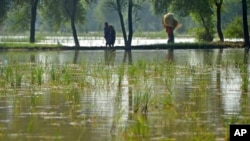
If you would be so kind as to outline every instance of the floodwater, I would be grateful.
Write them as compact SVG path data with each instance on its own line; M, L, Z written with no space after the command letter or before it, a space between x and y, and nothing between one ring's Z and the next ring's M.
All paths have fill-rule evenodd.
M75 45L73 37L65 36L46 36L42 39L37 41L38 44L60 44L66 46L73 46ZM97 47L105 45L105 41L103 37L90 36L86 37L82 36L79 36L78 38L81 46L93 47ZM134 37L132 43L133 47L135 45L142 45L161 44L165 44L167 43L167 39L158 38L154 39L145 37ZM23 41L27 42L28 38L27 36L0 36L0 42L15 42L20 43ZM194 38L190 37L179 37L175 39L176 44L177 43L183 43L194 42L195 40ZM115 46L124 46L124 41L122 37L116 37Z
M71 141L136 140L160 140L187 141L191 140L214 141L222 141L229 138L229 124L245 124L250 123L249 84L249 76L250 68L248 55L245 54L243 49L233 49L219 50L147 50L126 52L110 50L98 51L62 51L0 52L0 140L9 141L49 141L53 140L60 141ZM33 73L38 75L41 68L41 83L32 81ZM52 80L51 72L55 70L56 79ZM12 73L15 84L9 79ZM17 83L20 74L23 82ZM34 72L29 70L35 66Z

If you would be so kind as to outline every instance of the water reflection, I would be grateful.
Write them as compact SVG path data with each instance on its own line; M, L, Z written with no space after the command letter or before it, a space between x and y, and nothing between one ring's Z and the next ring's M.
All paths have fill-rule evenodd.
M124 52L123 63L126 63L128 60L128 64L131 65L132 63L132 51L130 50L125 50Z
M169 49L168 52L167 57L167 61L170 62L174 61L174 49Z
M75 50L75 53L73 61L74 64L77 64L78 60L79 52L79 50Z
M240 67L240 70L242 79L242 83L241 87L243 91L242 92L242 93L246 93L247 94L249 87L248 89L249 83L249 76L248 72L249 74L248 67L248 61L249 53L247 52L244 53L244 58L243 63Z
M222 59L223 49L220 49L218 53L217 59L216 63L218 67L216 73L216 88L218 92L218 95L221 95L221 63Z
M44 140L79 140L83 139L94 140L99 140L104 138L106 140L120 140L120 135L127 140L126 136L135 135L135 138L128 138L138 140L169 139L182 140L192 135L192 132L187 130L197 126L197 134L210 132L214 133L215 128L217 137L224 137L226 130L224 127L224 118L230 118L231 115L238 115L244 118L249 110L249 59L248 54L243 55L243 50L201 50L133 51L133 58L132 51L117 51L108 49L103 51L72 51L32 52L18 53L13 55L1 52L1 57L13 65L19 62L32 62L33 65L42 63L44 67L44 77L47 81L42 86L38 86L27 84L30 80L30 74L25 74L21 87L8 87L9 83L3 81L5 77L5 71L0 71L0 97L0 128L7 134L4 139L9 140L15 140L19 138L25 140L37 139ZM58 81L64 81L64 79L73 79L72 83L62 86L57 86L55 81L49 81L51 69L50 65L60 66L60 64L68 67L74 71L69 77L59 70ZM147 114L141 112L136 110L138 95L146 99L146 94L149 94L153 100L149 102ZM168 62L174 62L165 66L167 57ZM80 63L86 63L83 67ZM0 64L2 69L4 64Z
M106 66L107 65L114 65L115 62L116 50L111 48L106 48L104 52L105 52L104 58Z

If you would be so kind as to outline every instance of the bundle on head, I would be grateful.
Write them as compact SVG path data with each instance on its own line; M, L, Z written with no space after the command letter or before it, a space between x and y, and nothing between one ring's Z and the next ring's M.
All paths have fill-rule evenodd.
M168 27L176 28L177 24L178 26L178 21L175 19L173 14L172 13L169 13L165 14L162 18L162 23L164 27L170 26Z

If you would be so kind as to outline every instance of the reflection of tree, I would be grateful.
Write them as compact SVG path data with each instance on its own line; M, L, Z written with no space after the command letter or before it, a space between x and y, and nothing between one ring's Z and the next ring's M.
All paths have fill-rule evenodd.
M244 122L244 120L249 120L249 118L247 118L249 114L249 107L250 107L249 103L248 88L249 82L248 77L249 79L248 64L248 55L249 57L248 51L245 51L244 56L242 67L240 67L241 71L242 83L241 89L242 87L242 92L240 102L241 100L240 104L241 110L241 116L243 116L244 117L242 122Z
M73 63L76 64L78 59L79 54L79 50L75 50L75 53Z
M218 53L217 59L216 62L216 66L218 66L216 73L216 90L218 93L218 102L215 103L217 103L215 107L215 110L216 111L215 114L216 117L220 117L221 113L223 113L223 109L222 107L223 103L222 105L221 91L222 87L221 89L221 64L222 59L223 49L220 49ZM216 121L215 119L216 125L220 126L224 126L220 124L222 123L221 122L220 119L216 119ZM216 109L221 109L221 111L219 110L217 110Z
M131 120L132 118L132 113L130 111L133 111L133 98L132 89L130 85L128 88L128 97L129 107L129 112L128 119Z
M131 65L132 63L132 54L131 50L125 50L124 54L123 63L125 63L128 57L128 64Z
M203 60L203 64L206 65L212 65L213 63L213 58L214 50L211 50L207 49L209 50L204 50L202 54L204 58Z
M241 76L242 80L242 86L241 84L242 93L247 93L248 91L248 83L249 85L248 76L249 78L248 71L248 54L246 51L244 55L243 63L240 67Z
M121 87L118 87L118 88L115 98L114 111L112 125L110 132L112 135L116 135L115 134L117 131L117 124L119 124L119 121L122 117L121 118L122 114L122 94Z
M221 93L221 75L220 66L217 70L216 77L216 87L219 93ZM222 65L221 64L222 57L223 49L220 49L219 53L218 54L217 60L215 61L217 61L216 64L218 66Z

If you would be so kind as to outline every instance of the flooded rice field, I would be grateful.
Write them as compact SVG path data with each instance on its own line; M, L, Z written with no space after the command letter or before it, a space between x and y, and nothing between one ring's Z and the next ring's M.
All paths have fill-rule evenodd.
M73 37L67 36L41 36L43 37L38 37L37 42L39 44L60 44L64 46L73 46L75 45ZM79 36L78 38L81 46L90 47L97 47L104 46L105 44L105 42L104 37L89 36L87 37L83 36ZM135 45L144 45L159 44L163 44L167 43L167 40L168 39L159 37L159 38L138 37L137 37L134 37L132 43L133 47ZM24 42L24 43L29 41L29 40L28 36L0 36L0 42L12 42L20 43ZM179 37L175 39L176 44L177 43L181 43L185 42L186 43L195 41L195 39L191 37ZM124 39L121 37L116 37L115 46L124 46Z
M137 140L186 141L223 141L229 139L229 124L250 124L249 83L250 68L248 55L245 54L243 49L231 49L217 50L186 50L122 51L109 50L99 51L36 51L0 52L0 140L9 141L84 141L110 140L117 141Z

